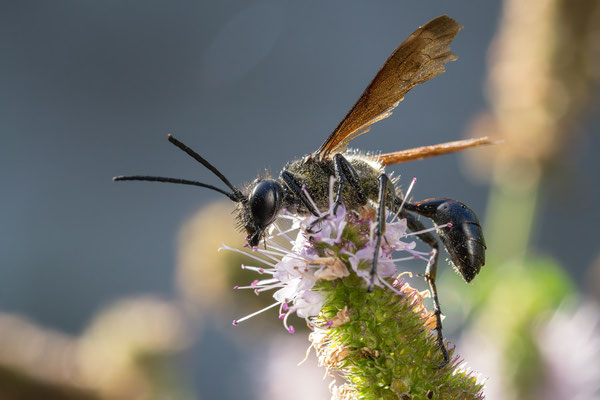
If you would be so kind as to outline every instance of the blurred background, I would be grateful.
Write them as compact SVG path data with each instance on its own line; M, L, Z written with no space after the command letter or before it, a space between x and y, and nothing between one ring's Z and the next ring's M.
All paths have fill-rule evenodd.
M277 173L287 161L315 150L347 112L393 49L421 24L445 13L465 26L451 46L460 59L445 66L448 72L412 90L392 116L352 143L359 149L391 151L485 134L504 141L501 145L394 167L401 184L416 176L415 199L442 196L462 200L479 214L487 233L488 261L478 278L468 285L442 264L440 290L446 333L470 366L486 378L489 399L600 399L600 318L600 255L596 232L600 218L598 85L600 74L600 2L596 0L466 1L271 1L210 2L108 1L0 1L0 183L0 399L263 399L328 398L327 383L313 358L298 368L308 345L305 331L290 337L278 323L274 313L233 328L230 321L260 308L261 298L229 289L255 279L238 271L242 258L216 251L222 242L241 245L244 237L233 229L232 205L215 192L184 186L111 182L114 175L143 174L193 179L219 186L217 178L164 140L170 132L215 164L237 186L267 170Z

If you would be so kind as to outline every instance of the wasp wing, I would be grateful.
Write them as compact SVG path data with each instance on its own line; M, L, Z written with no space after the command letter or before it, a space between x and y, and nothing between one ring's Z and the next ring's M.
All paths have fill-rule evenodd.
M450 17L443 15L432 20L412 33L391 55L384 64L356 103L337 127L317 151L320 158L326 158L345 146L356 137L367 132L372 124L390 116L393 110L411 88L436 76L445 71L444 63L458 59L451 51L449 45L462 26Z
M456 152L474 147L497 143L486 137L480 137L482 138L469 139L443 143L429 146L425 146L389 153L368 156L369 159L381 163L383 166L422 159L441 155Z

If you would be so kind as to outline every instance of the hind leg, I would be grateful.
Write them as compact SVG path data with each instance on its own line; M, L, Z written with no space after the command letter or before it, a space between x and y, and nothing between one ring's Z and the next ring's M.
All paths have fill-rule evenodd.
M430 288L433 301L434 313L436 321L436 325L435 329L438 343L444 359L436 368L441 368L448 364L449 360L449 355L445 345L442 330L441 311L436 284L437 266L439 251L439 243L431 232L426 232L417 235L417 237L432 248L432 254L428 262L424 276L425 281L427 282ZM415 232L427 229L414 215L402 210L399 215L407 220L407 225L410 230Z

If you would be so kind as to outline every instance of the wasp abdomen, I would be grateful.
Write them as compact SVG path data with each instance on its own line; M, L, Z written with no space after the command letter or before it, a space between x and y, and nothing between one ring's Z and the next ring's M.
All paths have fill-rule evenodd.
M455 200L442 198L425 200L414 204L407 204L406 209L432 219L436 225L452 224L450 226L440 230L439 235L441 240L449 255L453 265L468 283L479 273L481 268L485 263L485 241L480 223L475 213L466 205Z

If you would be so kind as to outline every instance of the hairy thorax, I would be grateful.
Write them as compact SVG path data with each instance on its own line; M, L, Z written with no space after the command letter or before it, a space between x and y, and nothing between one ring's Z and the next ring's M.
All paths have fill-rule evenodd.
M308 193L320 211L328 209L330 194L330 179L335 176L335 168L333 159L320 160L311 154L303 158L293 161L287 164L284 169L296 176L301 184L305 186ZM361 154L356 152L347 152L344 156L356 172L356 178L364 196L361 198L356 188L349 184L345 185L342 194L343 203L346 208L356 210L370 201L376 202L379 193L378 182L379 175L384 172L382 167L376 163L368 160ZM286 208L291 212L302 214L309 212L293 192L286 187L284 203ZM396 197L393 185L389 185L386 204ZM337 182L334 186L334 193L337 193Z

